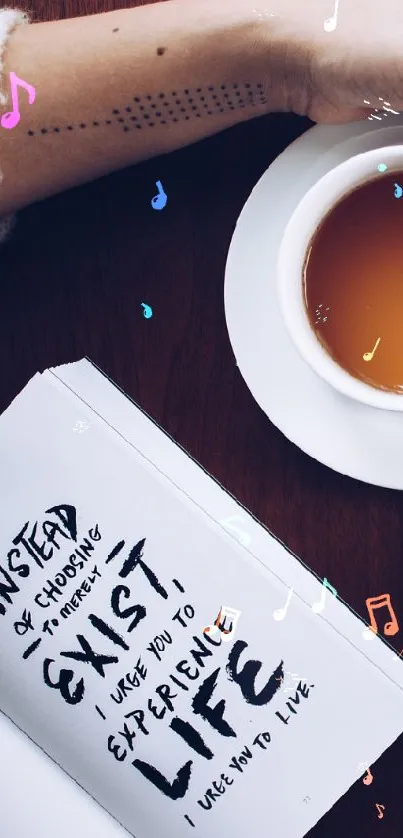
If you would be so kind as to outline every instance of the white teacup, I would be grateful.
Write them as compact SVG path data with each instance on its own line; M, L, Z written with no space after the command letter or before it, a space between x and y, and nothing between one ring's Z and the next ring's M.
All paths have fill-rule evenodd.
M303 290L303 270L310 243L319 225L335 204L356 187L383 175L378 170L378 164L386 164L388 174L403 170L403 144L369 151L355 156L334 168L319 180L304 196L294 211L285 229L279 251L277 267L279 303L289 335L302 357L316 373L341 393L364 404L388 410L403 411L403 394L379 390L355 378L342 368L325 350L311 327L305 307ZM402 236L403 232L403 219L402 215Z

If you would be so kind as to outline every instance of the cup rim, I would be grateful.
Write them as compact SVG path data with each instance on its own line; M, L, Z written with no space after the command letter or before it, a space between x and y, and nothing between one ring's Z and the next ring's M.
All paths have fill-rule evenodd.
M403 144L371 150L358 154L339 164L324 175L307 191L295 208L284 230L277 257L277 291L280 308L286 327L291 339L302 358L319 376L335 389L344 395L372 407L403 412L403 394L378 389L356 378L345 370L328 354L311 327L305 307L303 275L304 265L314 233L325 217L343 197L359 186L378 177L398 171L403 171ZM385 162L387 170L381 173L376 169L380 162Z

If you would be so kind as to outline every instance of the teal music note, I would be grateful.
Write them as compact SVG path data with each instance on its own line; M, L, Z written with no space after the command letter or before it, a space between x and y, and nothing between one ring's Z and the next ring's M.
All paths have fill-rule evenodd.
M314 613L319 613L323 611L325 606L326 589L328 589L332 592L335 597L337 597L337 591L331 586L326 577L324 577L322 585L322 593L321 597L319 601L312 604L311 608Z
M397 199L401 198L403 194L403 190L401 186L396 183L394 184L395 188L394 195Z
M153 313L152 308L148 305L144 303L140 303L143 308L143 316L147 319L151 318Z

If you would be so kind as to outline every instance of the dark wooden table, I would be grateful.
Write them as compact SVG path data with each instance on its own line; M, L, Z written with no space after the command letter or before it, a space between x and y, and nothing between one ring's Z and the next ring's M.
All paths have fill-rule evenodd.
M223 300L225 259L236 220L253 186L273 159L310 124L292 115L272 115L239 126L176 153L146 162L21 211L17 231L1 253L0 302L0 353L3 360L0 382L0 410L5 409L36 371L89 356L242 503L322 577L326 576L342 597L365 619L365 598L389 591L401 628L393 639L396 649L403 648L403 575L402 571L403 493L369 486L332 472L300 451L275 428L254 401L237 368L228 337ZM313 838L339 838L343 833L354 838L402 838L403 744L402 736L372 768L374 782L367 788L360 779L309 834ZM97 4L76 0L31 1L36 20L52 20L137 5L119 0L98 0ZM170 197L165 212L155 213L149 204L159 178ZM245 316L245 328L253 328L253 300ZM153 318L143 318L142 300L153 307ZM375 802L385 805L384 819L378 820ZM261 835L276 838L271 827Z

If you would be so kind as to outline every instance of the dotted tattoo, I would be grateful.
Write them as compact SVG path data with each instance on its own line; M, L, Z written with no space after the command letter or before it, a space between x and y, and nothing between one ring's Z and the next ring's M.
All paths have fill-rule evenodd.
M131 104L124 105L122 109L113 108L109 119L100 119L57 127L44 127L36 131L28 130L27 135L31 137L79 129L84 130L89 127L98 127L105 125L119 127L122 131L127 132L133 129L151 128L159 124L164 125L190 119L216 115L242 108L268 103L262 82L255 85L239 82L234 84L210 85L193 89L186 88L182 92L160 93L154 95L134 96ZM166 51L165 47L159 47L158 50Z

